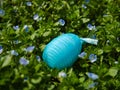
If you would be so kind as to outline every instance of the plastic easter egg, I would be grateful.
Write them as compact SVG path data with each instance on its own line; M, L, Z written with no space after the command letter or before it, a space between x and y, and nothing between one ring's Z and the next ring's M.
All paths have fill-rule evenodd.
M43 52L43 56L42 57L43 59L48 65L49 66L52 68L62 69L72 66L77 59L79 54L80 54L83 42L84 41L80 39L77 35L70 33L66 34L63 34L55 38L50 42L47 44Z

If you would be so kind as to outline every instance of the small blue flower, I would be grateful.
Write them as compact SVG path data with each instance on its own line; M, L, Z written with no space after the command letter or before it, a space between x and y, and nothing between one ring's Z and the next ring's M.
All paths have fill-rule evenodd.
M117 37L117 41L120 41L120 37Z
M39 19L39 15L37 14L36 13L33 17L34 20L38 20Z
M25 83L28 79L28 77L24 77L24 81Z
M18 44L19 42L19 40L14 40L13 42L14 44Z
M89 3L91 1L89 0L85 0L86 3Z
M120 62L116 61L113 63L117 64Z
M3 51L3 48L4 47L0 46L0 55Z
M86 9L88 7L84 4L82 4L82 8Z
M65 72L61 71L62 72L59 72L58 76L63 78L67 77L67 74Z
M39 63L41 59L40 56L37 55L36 58Z
M14 51L16 50L11 50L11 55L13 55L18 56L18 52Z
M87 74L89 78L92 78L90 79L95 80L99 78L99 76L98 75L94 73L88 72Z
M64 26L65 24L65 20L61 19L58 20L58 21L61 26Z
M83 52L79 54L78 57L81 58L86 58L84 57L88 54L85 52Z
M2 9L0 9L0 15L1 17L5 15L5 11Z
M19 61L20 64L25 66L29 64L29 60L28 60L23 57L21 57Z
M91 37L92 39L96 39L96 35L92 35Z
M12 10L16 13L19 11L16 10Z
M91 63L95 62L97 59L97 55L93 54L90 54L89 59Z
M107 17L109 15L105 14L104 13L103 17Z
M26 48L25 51L28 52L32 52L34 50L35 46L30 46Z
M88 24L87 27L90 31L91 30L95 29L95 25L93 26L90 24Z
M28 25L24 25L24 27L23 27L26 33L27 32L29 31L29 29Z
M27 6L32 6L32 2L29 1L27 2L26 3Z
M98 82L94 82L88 86L90 87L88 88L92 88L96 86L97 84L98 86Z
M110 42L110 40L108 40L107 39L106 44L109 44Z
M19 26L17 25L15 26L13 26L14 31L15 30L19 30Z

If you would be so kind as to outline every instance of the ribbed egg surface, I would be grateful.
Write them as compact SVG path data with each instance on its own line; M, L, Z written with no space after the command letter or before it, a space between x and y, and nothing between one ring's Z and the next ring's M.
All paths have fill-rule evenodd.
M66 34L63 34L55 38L50 42L47 44L43 52L43 56L42 56L44 61L52 68L62 69L72 66L75 61L77 60L78 56L78 55L81 51L83 41L81 40L80 39L77 35L70 33Z

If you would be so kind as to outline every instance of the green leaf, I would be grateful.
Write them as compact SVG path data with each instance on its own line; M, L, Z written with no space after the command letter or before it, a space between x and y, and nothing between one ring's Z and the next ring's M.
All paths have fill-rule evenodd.
M116 51L119 52L120 52L120 47L116 47Z
M31 82L35 84L39 83L42 79L41 77L36 78L38 79L33 79L32 77Z
M103 54L103 50L102 49L98 49L97 54L99 55Z
M12 59L11 60L12 56L10 55L8 55L4 57L3 60L2 68L7 66L11 64L10 63Z
M107 52L105 53L111 52L112 48L111 46L105 46L104 48L104 52Z
M90 19L88 18L82 18L83 23L86 23L90 21Z
M43 51L46 45L44 44L40 44L39 47L41 50L42 51Z
M74 13L75 13L77 17L79 17L79 13L80 11L79 10L75 10Z
M116 67L111 67L107 73L106 75L108 75L114 77L116 76L118 72L118 68Z
M35 71L38 72L41 66L40 64L39 64L35 66Z
M55 85L51 85L48 89L49 90L53 90L55 87Z
M46 31L43 35L44 37L48 36L51 32L50 31Z
M85 77L80 77L79 82L82 83L85 81Z

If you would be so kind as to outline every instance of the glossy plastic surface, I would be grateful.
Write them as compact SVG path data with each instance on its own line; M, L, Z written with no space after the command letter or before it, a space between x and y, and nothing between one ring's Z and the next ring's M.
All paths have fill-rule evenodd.
M72 66L75 61L77 60L78 56L78 54L80 54L82 46L82 45L84 41L80 39L77 35L70 33L66 34L63 34L55 38L50 42L47 44L43 52L43 56L42 57L43 59L48 65L49 66L52 68L62 69Z

